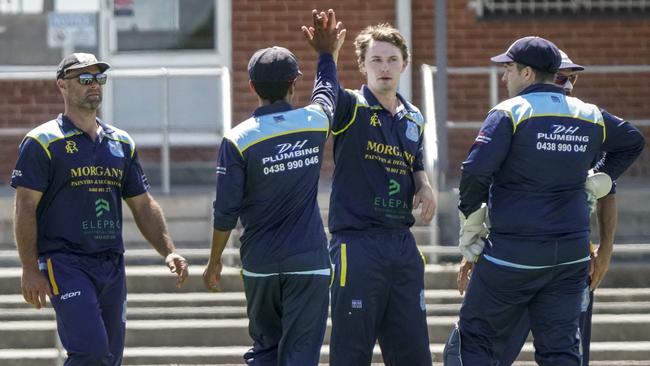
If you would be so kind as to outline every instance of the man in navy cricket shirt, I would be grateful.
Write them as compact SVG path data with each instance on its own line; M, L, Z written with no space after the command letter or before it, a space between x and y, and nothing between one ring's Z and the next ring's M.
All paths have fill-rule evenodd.
M244 229L240 251L249 322L249 333L254 342L253 346L244 356L246 364L260 366L314 366L318 364L327 321L331 268L326 247L327 242L317 201L317 192L324 145L327 138L338 88L335 59L344 41L345 33L331 8L327 13L313 10L313 26L302 29L309 44L319 54L316 78L310 105L296 109L290 104L294 96L296 81L301 74L295 56L286 48L272 47L259 50L251 57L248 67L251 91L258 95L259 105L252 117L233 128L224 138L220 147L217 169L216 199L214 203L214 226L210 259L203 276L205 287L216 291L222 271L221 256L232 230L240 218Z
M367 84L357 91L340 89L333 124L335 168L330 202L329 229L332 234L329 252L336 269L332 290L332 333L330 345L330 365L370 365L374 346L378 339L385 365L431 366L424 293L424 262L410 229L415 221L412 210L422 206L421 220L430 223L435 211L435 199L423 166L423 138L424 118L417 108L397 93L399 80L409 61L408 47L403 36L387 23L365 28L354 40L359 70L365 75Z
M124 268L122 229L122 198L126 201L143 236L164 258L169 269L179 276L177 287L187 278L187 261L178 254L168 232L161 208L148 192L149 186L139 163L134 141L126 132L109 125L96 117L102 98L102 86L106 83L108 64L97 60L93 54L75 53L64 58L58 66L56 83L63 96L65 107L64 113L30 131L22 141L16 166L10 183L16 190L14 220L16 241L23 269L21 286L25 300L39 309L46 305L46 294L50 298L56 314L58 335L68 354L65 366L110 365L121 366L125 337L126 307L126 280Z
M643 148L643 138L634 127L611 118L606 118L598 107L564 95L562 87L554 84L555 74L562 63L560 53L554 43L539 37L525 37L514 42L505 53L492 58L492 62L503 63L505 71L503 78L511 98L495 106L490 112L463 166L460 187L461 237L459 245L461 252L468 261L476 262L461 310L459 326L452 332L445 351L445 365L492 365L498 361L512 319L519 319L527 310L535 343L535 360L541 365L580 365L578 322L590 259L589 230L590 201L609 192L612 183L607 176L619 176L634 160ZM602 150L608 153L595 170L608 179L608 186L586 187L587 172ZM485 241L475 227L482 226L487 212L491 226L489 235ZM599 185L600 179L587 181ZM470 230L476 233L473 237L466 235Z

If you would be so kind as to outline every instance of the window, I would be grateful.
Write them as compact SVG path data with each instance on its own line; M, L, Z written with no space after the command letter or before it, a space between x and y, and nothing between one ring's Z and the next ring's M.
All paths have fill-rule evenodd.
M485 17L503 15L547 15L572 13L575 14L631 14L646 13L650 12L650 0L470 0L469 4L470 8L474 9L478 17Z
M131 1L115 0L114 7L114 16L117 33L117 52L141 51L180 50L211 50L216 48L215 39L215 0L143 0Z

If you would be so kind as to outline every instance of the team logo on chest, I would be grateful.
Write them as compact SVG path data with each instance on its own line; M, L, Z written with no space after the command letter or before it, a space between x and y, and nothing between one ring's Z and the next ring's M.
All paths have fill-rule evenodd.
M119 158L123 158L124 156L124 152L121 143L117 141L111 140L109 140L108 143L109 150L112 155Z
M416 142L418 141L419 134L417 125L413 122L411 121L407 121L406 132L406 137L410 140Z
M370 124L375 127L381 126L381 122L377 113L375 112L370 118Z
M75 153L79 151L77 145L75 141L66 141L65 150L67 154L71 154Z

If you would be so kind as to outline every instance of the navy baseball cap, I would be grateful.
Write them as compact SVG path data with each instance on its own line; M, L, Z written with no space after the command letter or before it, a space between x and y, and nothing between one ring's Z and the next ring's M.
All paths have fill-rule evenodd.
M516 62L531 67L535 69L552 73L558 72L562 59L559 49L550 41L540 37L534 36L528 36L517 40L510 46L506 52L491 58L491 61L498 63Z
M580 71L582 71L586 68L578 64L573 63L573 62L564 51L560 50L561 57L562 59L561 64L559 68L561 70Z
M110 65L107 63L102 61L98 61L95 55L87 53L74 53L65 57L59 64L57 68L57 79L63 78L68 71L78 69L84 68L90 66L97 65L102 73L109 69Z
M302 74L299 68L297 60L294 54L286 48L277 46L261 49L255 52L251 58L248 65L249 79L254 82L279 82L290 81Z

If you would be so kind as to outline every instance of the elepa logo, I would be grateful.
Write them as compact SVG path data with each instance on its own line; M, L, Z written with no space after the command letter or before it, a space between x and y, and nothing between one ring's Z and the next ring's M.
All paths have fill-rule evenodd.
M396 181L392 179L390 179L388 188L389 190L389 196L392 196L400 192L401 187L399 183Z
M110 212L110 205L108 201L104 199L100 198L95 201L96 212L96 216L97 218L101 217L104 213L105 212Z

